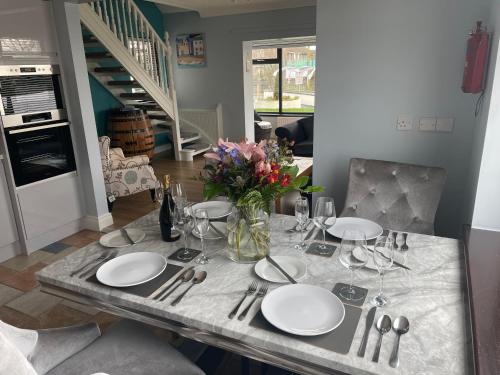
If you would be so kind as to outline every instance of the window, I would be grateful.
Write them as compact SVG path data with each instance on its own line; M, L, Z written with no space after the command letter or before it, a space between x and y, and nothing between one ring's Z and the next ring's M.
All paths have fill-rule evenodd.
M253 82L254 108L258 113L277 114L314 113L315 103L315 76L316 68L315 64L316 50L315 45L305 45L282 48L257 48L252 51L253 65Z

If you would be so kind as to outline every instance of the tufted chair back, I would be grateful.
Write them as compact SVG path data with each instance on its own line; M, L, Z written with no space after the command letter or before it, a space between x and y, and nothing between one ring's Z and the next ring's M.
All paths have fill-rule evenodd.
M446 171L441 168L420 166L393 162L353 158L350 163L348 190L345 205L341 216L352 217L362 217L376 222L386 229L427 234L434 234L434 224L435 216L446 178Z

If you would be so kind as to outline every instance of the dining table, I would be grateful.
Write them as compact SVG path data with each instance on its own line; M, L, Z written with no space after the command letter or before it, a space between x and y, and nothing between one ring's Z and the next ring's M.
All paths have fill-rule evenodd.
M129 293L120 288L113 288L70 274L91 258L95 258L106 249L97 242L88 245L39 271L37 276L43 292L99 309L112 314L176 332L181 336L201 342L300 374L408 374L417 375L468 374L473 372L471 333L464 261L464 249L461 240L410 233L407 239L406 265L412 270L399 269L386 273L384 281L384 292L389 299L389 304L376 310L375 323L382 314L388 314L393 320L402 315L408 318L411 329L401 337L399 353L400 363L398 368L390 367L389 362L396 336L393 331L385 333L378 363L371 361L378 336L374 323L371 327L364 358L357 355L365 328L366 317L372 306L369 300L378 293L379 274L371 269L362 269L355 272L354 285L368 290L351 342L344 354L329 350L301 337L253 325L253 320L260 311L261 299L257 300L243 320L229 319L228 314L239 301L251 282L259 279L254 270L254 264L242 264L231 261L225 254L226 239L207 241L207 251L211 259L208 264L200 265L193 260L187 264L167 258L182 246L182 241L166 242L161 240L157 210L131 223L126 227L142 229L147 236L140 243L118 249L120 255L136 252L153 252L163 255L169 263L183 267L193 266L207 272L206 280L192 288L179 304L172 306L171 302L177 293L162 301L153 298ZM337 283L349 283L350 271L342 266L338 258L339 249L330 257L324 257L297 250L293 247L299 240L300 234L289 229L296 224L293 216L271 214L270 256L287 255L300 258L307 265L307 273L298 283L318 286L331 291ZM200 240L189 235L189 247L200 249ZM270 283L270 292L287 284ZM335 239L330 237L331 244L339 246ZM309 319L316 319L313 312Z

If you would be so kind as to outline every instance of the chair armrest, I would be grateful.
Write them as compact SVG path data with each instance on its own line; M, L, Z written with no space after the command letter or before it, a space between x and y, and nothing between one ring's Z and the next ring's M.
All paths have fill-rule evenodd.
M299 123L297 122L293 122L276 128L275 132L276 136L280 139L286 139L289 141L295 141L295 143L300 143L305 139L305 135Z
M81 351L101 336L100 329L96 323L89 323L83 325L73 326L61 328L38 330L39 337L36 345L33 351L28 358L39 375L43 375L70 357Z
M111 170L136 168L139 167L149 165L150 161L148 156L144 155L136 155L136 156L117 159L111 159Z
M125 158L123 151L121 148L111 148L109 152L110 156L111 159L116 158Z

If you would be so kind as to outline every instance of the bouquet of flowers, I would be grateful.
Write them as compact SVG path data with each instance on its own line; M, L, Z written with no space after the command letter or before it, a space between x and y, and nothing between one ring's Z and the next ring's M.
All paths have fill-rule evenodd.
M299 191L307 193L322 191L322 187L314 186L307 186L310 177L305 176L297 177L299 167L292 165L293 159L289 146L286 142L262 141L258 144L253 142L244 142L236 143L224 141L220 139L217 147L213 152L209 152L204 155L209 161L204 168L201 179L205 182L203 194L206 200L219 195L224 195L238 207L251 207L255 209L262 209L269 214L272 201L291 191Z
M239 262L255 262L269 254L270 234L269 217L272 201L291 191L299 191L309 193L323 190L319 187L307 186L310 179L306 176L297 177L298 167L293 165L292 154L287 144L274 141L248 142L235 143L219 140L218 147L211 152L206 153L207 163L201 175L201 180L205 182L203 191L205 199L210 199L220 195L224 195L235 204L236 208L227 219L228 256L233 260Z

